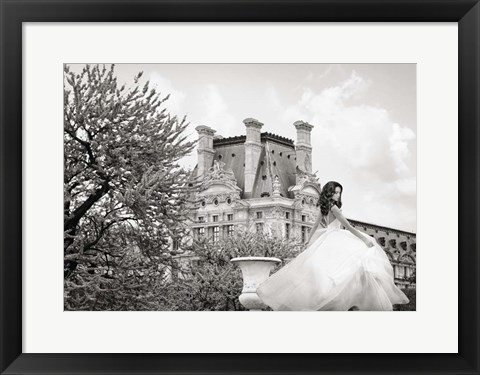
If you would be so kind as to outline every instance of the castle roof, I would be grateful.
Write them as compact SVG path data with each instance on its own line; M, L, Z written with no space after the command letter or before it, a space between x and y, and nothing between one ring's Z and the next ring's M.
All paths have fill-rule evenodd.
M268 141L280 144L294 148L294 141L288 138L284 137L268 132L263 132L265 133L261 133L261 143ZM245 134L240 136L236 136L225 138L218 136L214 138L213 143L214 147L217 146L222 146L236 144L244 144L246 140Z
M261 142L263 146L257 165L253 192L250 198L259 198L266 195L273 196L273 183L275 176L278 176L281 186L280 190L283 197L291 197L292 193L287 191L290 186L295 185L296 177L296 157L295 148L293 140L270 133L261 133ZM218 160L225 163L224 169L231 169L233 172L237 181L237 186L241 188L243 195L245 184L245 147L246 135L226 138L217 138L213 140L214 153L214 160Z
M409 236L416 237L416 233L397 229L366 222L353 219L348 219L348 220L352 225L356 226L360 226L376 230L380 230L405 236Z

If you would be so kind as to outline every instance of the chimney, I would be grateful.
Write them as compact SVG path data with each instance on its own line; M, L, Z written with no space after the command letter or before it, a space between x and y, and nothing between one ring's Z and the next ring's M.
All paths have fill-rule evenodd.
M244 194L245 198L251 198L253 191L253 187L259 161L260 154L262 149L261 138L261 128L264 124L253 118L248 118L242 121L246 127L245 155L245 175Z
M213 141L215 130L213 130L209 127L204 125L200 125L195 128L198 134L199 140L197 152L198 152L198 163L197 176L203 178L208 170L213 164L214 151L213 146Z
M312 163L311 156L312 158L311 135L311 131L314 127L306 122L301 121L297 121L292 124L296 127L297 131L296 153L297 165L301 170L306 172L310 174L312 173Z

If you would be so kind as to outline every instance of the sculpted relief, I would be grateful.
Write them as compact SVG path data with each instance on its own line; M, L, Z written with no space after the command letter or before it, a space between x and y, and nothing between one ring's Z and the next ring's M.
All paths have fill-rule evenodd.
M204 183L212 180L230 182L236 184L236 179L232 170L230 169L226 170L224 169L225 163L214 159L214 165L208 170L207 174L204 179Z

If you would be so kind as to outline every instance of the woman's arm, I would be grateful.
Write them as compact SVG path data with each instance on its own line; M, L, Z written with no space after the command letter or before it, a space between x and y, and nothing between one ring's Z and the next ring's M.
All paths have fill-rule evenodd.
M344 227L361 240L368 246L366 247L370 247L374 246L373 240L364 236L362 233L353 227L351 225L348 221L343 215L339 208L338 207L334 205L331 209L331 210L334 215L340 222Z

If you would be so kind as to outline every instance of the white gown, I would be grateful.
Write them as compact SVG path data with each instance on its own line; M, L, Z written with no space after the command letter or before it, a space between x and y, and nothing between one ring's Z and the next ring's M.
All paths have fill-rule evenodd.
M367 247L364 242L347 230L343 230L339 221L335 219L325 228L317 229L319 235L303 252L261 284L257 289L257 293L264 302L274 310L307 311L325 310L336 311L346 311L355 305L359 310L378 311L385 311L392 310L392 305L408 303L408 299L402 291L394 285L393 269L384 251L377 243L372 247ZM361 233L366 237L370 238L367 234Z

